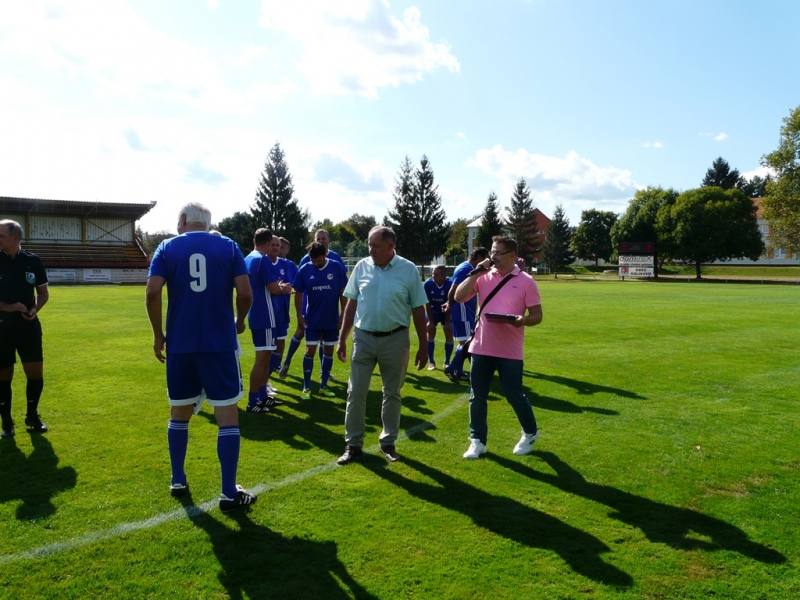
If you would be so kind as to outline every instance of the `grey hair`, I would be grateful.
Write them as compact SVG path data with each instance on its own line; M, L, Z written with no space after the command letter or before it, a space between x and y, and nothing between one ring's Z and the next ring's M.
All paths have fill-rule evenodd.
M211 214L209 209L202 204L197 202L191 202L182 207L179 212L179 221L181 215L185 215L187 224L192 223L196 223L204 225L206 230L210 227L211 221Z
M8 219L0 220L0 225L4 225L7 226L8 234L12 236L18 236L20 240L22 240L24 233L22 226L17 222L13 220Z
M396 243L396 235L393 229L389 227L383 226L374 226L369 232L368 237L370 237L376 233L380 234L381 240L384 242L391 242L392 244Z

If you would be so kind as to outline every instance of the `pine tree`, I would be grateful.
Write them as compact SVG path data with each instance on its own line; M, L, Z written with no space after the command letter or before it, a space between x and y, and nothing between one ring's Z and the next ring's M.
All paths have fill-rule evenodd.
M524 177L520 177L512 194L510 205L507 209L507 230L509 235L515 239L518 245L518 254L528 262L532 261L535 254L540 251L541 240L539 235L536 231L536 223L531 192Z
M571 253L570 243L571 235L569 221L564 212L562 205L558 205L555 211L553 218L547 228L542 254L544 260L556 277L558 269L570 264L575 260Z
M255 197L255 204L250 210L256 227L265 227L271 230L273 234L285 237L289 240L292 249L290 255L291 260L298 260L303 256L311 218L307 210L302 210L294 196L294 190L285 155L277 141L269 152L258 186Z
M502 235L504 228L499 216L499 211L497 201L497 196L493 191L488 195L486 207L483 214L481 224L476 236L476 242L478 246L490 249L492 244L492 238L498 235Z
M716 186L726 190L736 187L740 184L740 175L737 169L731 170L728 162L719 156L712 164L712 166L707 172L702 182L702 187Z
M428 264L434 257L444 253L447 235L447 229L444 212L429 160L423 155L418 168L414 171L410 159L406 156L400 168L394 191L395 206L384 221L394 229L397 237L396 246L398 254L417 264Z

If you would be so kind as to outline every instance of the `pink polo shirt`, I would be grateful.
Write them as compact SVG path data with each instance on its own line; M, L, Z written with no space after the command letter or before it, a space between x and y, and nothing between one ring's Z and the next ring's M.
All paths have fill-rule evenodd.
M470 352L474 354L519 360L523 360L524 327L516 327L510 323L491 321L486 319L481 308L481 316L476 328L475 337L470 347ZM538 286L532 277L515 266L512 272L514 275L491 300L486 312L506 314L525 315L528 307L541 304ZM477 278L474 288L482 307L483 301L505 278L493 267L489 272Z

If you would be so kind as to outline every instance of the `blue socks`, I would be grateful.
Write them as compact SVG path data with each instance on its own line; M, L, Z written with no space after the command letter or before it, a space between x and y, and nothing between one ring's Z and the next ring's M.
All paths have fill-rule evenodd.
M282 362L282 355L277 352L278 351L273 351L271 355L269 370L270 375L280 369Z
M428 359L429 363L435 363L434 357L435 341L433 340L428 340L427 343L427 347Z
M303 360L303 369L304 385L304 389L311 389L311 379L314 363L314 356L304 355Z
M333 356L328 356L323 354L321 368L321 386L326 388L333 365Z
M453 350L454 345L453 342L445 342L445 363L448 364L450 363L451 357Z
M253 407L261 400L260 395L260 391L255 392L249 392L248 397L248 402L247 407ZM266 394L266 390L264 393Z
M217 447L217 451L221 469L222 487L222 493L228 498L233 499L237 494L236 481L240 448L240 430L238 426L226 426L219 428Z
M184 470L185 460L188 444L188 431L189 421L182 421L170 419L167 432L168 444L172 473L172 485L177 483L186 485L186 475Z
M290 364L293 357L300 345L303 339L299 339L293 336L290 341L288 349L286 353L286 357L285 364L288 365Z

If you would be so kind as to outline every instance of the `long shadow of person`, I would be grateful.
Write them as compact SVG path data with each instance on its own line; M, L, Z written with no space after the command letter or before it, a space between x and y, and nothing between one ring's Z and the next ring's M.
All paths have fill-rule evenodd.
M593 413L610 416L619 415L619 412L614 410L595 407L584 407L565 400L547 396L543 396L532 391L529 395L532 406L552 411L576 414L589 413Z
M0 503L19 499L23 503L17 508L16 517L20 520L33 520L49 517L57 511L51 499L59 493L75 487L77 480L77 473L73 467L58 467L59 460L46 436L39 434L30 434L33 450L28 457L17 446L14 438L4 439L0 450L0 471L4 482L0 489Z
M662 543L677 549L713 551L723 549L734 551L764 563L784 563L786 558L775 550L754 542L740 529L724 521L689 509L676 507L661 503L608 486L586 481L582 475L551 452L536 452L535 454L554 470L555 474L543 473L521 463L495 455L490 455L495 462L523 476L552 485L562 490L605 505L612 509L610 516L641 530L651 542ZM701 535L707 539L698 539Z
M244 598L340 599L351 598L367 600L374 598L349 573L338 557L336 543L311 541L297 537L286 537L252 521L245 512L234 513L228 523L220 521L193 505L190 495L181 499L191 522L208 535L221 569L218 577L229 598L239 599Z
M592 383L554 375L547 375L542 373L528 372L526 370L525 374L533 378L547 381L572 388L580 395L592 395L598 393L605 393L631 399L635 399L646 400L647 398L631 391Z
M365 461L363 465L385 480L404 489L421 500L437 504L447 509L459 512L470 518L477 525L503 537L529 547L550 550L558 554L576 573L602 584L620 586L630 586L633 582L630 575L601 559L600 555L610 551L609 547L595 537L544 513L505 496L495 495L472 486L418 461L405 457L402 462L433 480L437 485L412 480L376 461Z

